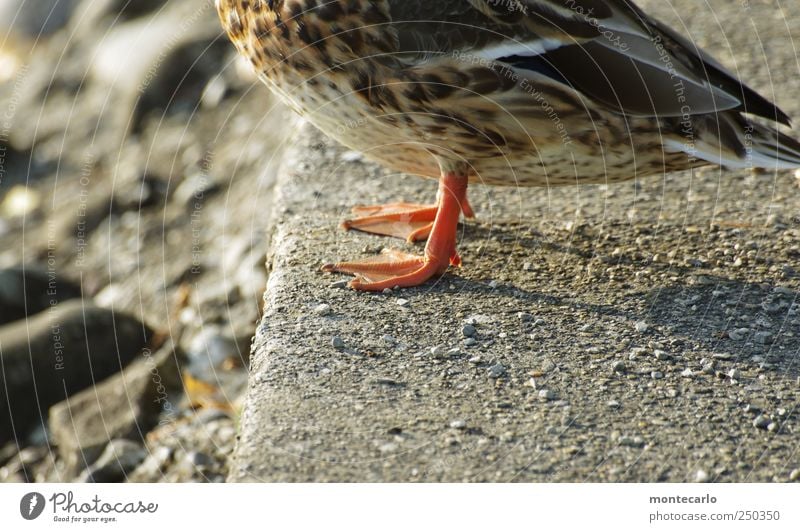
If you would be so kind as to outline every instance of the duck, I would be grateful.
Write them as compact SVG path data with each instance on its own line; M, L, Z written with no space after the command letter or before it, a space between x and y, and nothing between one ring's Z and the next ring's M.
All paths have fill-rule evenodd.
M343 228L427 243L421 256L391 249L364 259L323 265L322 270L353 275L348 286L361 291L381 291L418 286L462 263L456 246L460 219L475 217L466 192L471 183L513 187L540 187L611 183L712 165L734 168L792 169L800 167L800 143L779 128L792 126L786 113L735 76L725 66L680 33L652 17L628 0L215 0L221 23L238 52L251 64L256 74L280 99L331 138L381 164L406 174L439 180L436 201L427 205L403 202L353 207L353 217L343 222Z

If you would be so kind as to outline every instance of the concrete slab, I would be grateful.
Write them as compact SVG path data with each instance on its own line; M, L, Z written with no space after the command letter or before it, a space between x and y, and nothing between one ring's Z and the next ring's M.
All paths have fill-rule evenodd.
M398 175L358 159L306 126L292 142L276 192L276 215L264 316L254 341L250 384L230 481L787 481L800 464L798 411L800 344L800 190L792 173L764 174L710 170L657 177L619 185L537 189L472 187L469 195L480 219L462 226L459 247L465 266L421 287L377 295L358 293L334 285L346 277L318 272L322 263L371 255L384 246L422 250L391 239L342 231L336 227L354 203L433 200L436 183ZM730 11L730 24L746 24L747 12ZM769 49L785 28L761 35ZM800 116L799 105L782 100L791 116ZM699 30L711 14L690 23ZM733 40L750 38L745 32L727 35ZM789 46L781 52L792 66ZM790 31L800 37L796 21Z

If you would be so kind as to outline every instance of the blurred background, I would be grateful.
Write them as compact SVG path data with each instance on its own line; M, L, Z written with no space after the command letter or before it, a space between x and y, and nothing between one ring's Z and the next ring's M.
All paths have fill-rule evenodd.
M267 274L264 264L272 182L288 119L237 57L219 25L212 0L1 0L0 5L0 350L4 385L0 395L0 481L223 481L235 439L239 402L245 386L250 340L257 322Z

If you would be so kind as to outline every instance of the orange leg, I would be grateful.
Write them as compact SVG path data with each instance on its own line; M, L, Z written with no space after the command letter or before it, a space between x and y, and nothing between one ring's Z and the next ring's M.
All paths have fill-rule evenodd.
M467 177L453 173L447 173L440 178L438 206L423 257L417 256L390 249L381 256L358 262L348 262L323 265L323 271L349 273L357 277L349 284L354 289L368 291L381 291L387 288L418 286L435 275L443 274L450 265L459 266L462 262L456 251L457 225L462 209L465 213L472 211L466 202Z
M385 205L357 206L353 208L353 213L358 217L343 221L342 227L348 230L352 229L370 233L401 238L410 243L427 239L433 226L441 199L440 197L436 204L430 205L424 205L401 202L392 203ZM465 196L459 208L466 218L475 218L474 212Z

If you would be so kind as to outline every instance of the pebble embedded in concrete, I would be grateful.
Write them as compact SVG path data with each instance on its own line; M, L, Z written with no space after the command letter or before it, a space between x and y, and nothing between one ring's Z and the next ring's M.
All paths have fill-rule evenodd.
M332 309L330 305L325 303L321 303L314 308L314 313L321 316L327 316L332 313Z
M767 429L771 421L768 417L762 414L756 417L753 421L753 426L760 429L765 430Z
M499 378L506 374L506 367L499 363L494 365L489 368L489 376L492 378Z

